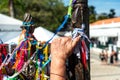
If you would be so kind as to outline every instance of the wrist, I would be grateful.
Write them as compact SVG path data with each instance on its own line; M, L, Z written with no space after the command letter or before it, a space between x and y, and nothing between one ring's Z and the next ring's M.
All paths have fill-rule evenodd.
M66 77L65 73L66 67L65 65L66 61L61 58L58 58L54 56L54 58L52 55L51 61L51 65L50 74L51 72L50 76L51 80L61 80L65 80L65 75ZM53 78L54 78L55 79L53 79Z
M66 77L55 73L50 73L50 80L66 80Z
M54 53L56 52L52 53L51 57L54 59L66 61L67 57L68 56L64 54L66 53Z

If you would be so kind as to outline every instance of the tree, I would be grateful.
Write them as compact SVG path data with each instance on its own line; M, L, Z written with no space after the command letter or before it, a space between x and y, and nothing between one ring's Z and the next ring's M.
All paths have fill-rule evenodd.
M92 23L98 20L101 20L110 18L114 18L116 13L114 9L110 9L110 12L108 13L102 12L104 13L97 14L96 10L95 12L95 7L93 6L89 6L89 23Z
M100 15L99 13L97 20L109 19L108 18L108 14L106 13L101 13Z
M96 17L97 13L96 14L95 7L93 6L89 6L89 23L95 22L96 21Z
M67 14L67 7L65 7L62 1L63 0L13 0L14 6L15 19L16 18L22 20L23 20L24 15L26 12L30 13L33 17L34 18L34 22L35 22L37 26L41 26L46 28L52 31L55 31L58 26L60 25L63 18L63 16ZM0 13L4 13L8 15L9 15L8 0L3 0L5 1L0 1L1 4L2 2L2 6L0 3L0 9L1 9ZM4 7L5 6L7 7Z
M101 20L110 18L114 18L116 13L115 14L115 10L114 9L110 9L110 11L107 15L107 13L102 13L99 15L98 16L97 20Z
M9 0L9 12L11 17L14 17L14 11L13 0Z
M115 10L114 9L110 9L110 13L108 15L109 18L114 18L116 13L115 14Z
M3 0L5 1L0 0L0 13L7 14L8 16L9 12L9 9L8 6L9 8L8 4L8 0Z

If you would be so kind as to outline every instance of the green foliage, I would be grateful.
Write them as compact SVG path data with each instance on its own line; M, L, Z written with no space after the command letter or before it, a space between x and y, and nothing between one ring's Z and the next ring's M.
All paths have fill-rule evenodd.
M95 14L91 14L89 17L89 23L92 23L96 21L96 15Z
M41 26L46 28L52 31L55 31L58 26L60 25L63 18L63 16L67 14L67 7L65 7L62 1L63 0L13 0L14 6L15 18L22 20L23 20L25 12L26 13L30 13L33 17L34 21L37 26ZM0 5L0 11L1 9L0 13L6 13L8 16L9 14L8 0L3 0L5 1L0 1L0 3L3 3L1 4ZM3 7L6 6L8 7Z
M109 18L114 18L116 13L115 14L115 10L114 9L110 9L110 13L108 15Z
M115 10L114 9L110 9L110 12L108 13L103 13L105 12L98 14L97 13L95 10L95 7L93 6L89 6L89 23L92 23L96 21L110 18L114 18L116 13L115 14Z
M97 19L100 20L107 19L108 18L108 14L106 13L101 13L98 17Z
M25 12L26 13L30 13L33 17L35 23L37 27L40 26L47 28L48 30L55 31L57 28L62 22L63 18L67 13L67 11L68 7L64 6L63 1L64 0L13 0L13 5L15 14L15 18L22 20L23 20ZM115 17L115 13L116 14L114 9L110 9L110 12L109 13L105 13L97 14L97 13L94 6L89 6L89 23L92 23L98 20L107 19L107 18L111 18ZM0 0L0 13L6 14L9 15L9 0Z
M89 6L89 23L92 23L96 21L96 14L95 7L93 6Z
M9 14L9 6L6 4L8 4L8 0L0 0L0 13L7 14Z

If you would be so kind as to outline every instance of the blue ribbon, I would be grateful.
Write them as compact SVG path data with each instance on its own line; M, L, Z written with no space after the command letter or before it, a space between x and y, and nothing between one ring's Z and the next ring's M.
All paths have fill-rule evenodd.
M64 26L66 22L67 22L70 15L66 15L65 18L65 19L62 23L57 29L54 34L45 44L42 49L44 49L46 46L55 36Z
M33 22L23 22L23 25L27 26L28 24L28 26L34 24Z
M65 18L65 19L62 23L57 29L53 36L48 40L42 48L43 50L47 45L54 37L57 33L58 32L63 28L66 22L67 22L70 15L66 15ZM52 60L50 58L43 64L42 68L43 68Z

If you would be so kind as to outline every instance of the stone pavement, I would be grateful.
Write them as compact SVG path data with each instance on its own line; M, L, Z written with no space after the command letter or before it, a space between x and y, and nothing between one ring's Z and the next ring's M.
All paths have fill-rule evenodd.
M91 80L120 80L120 63L116 64L118 65L103 64L101 62L98 55L93 52L90 53L91 57Z

